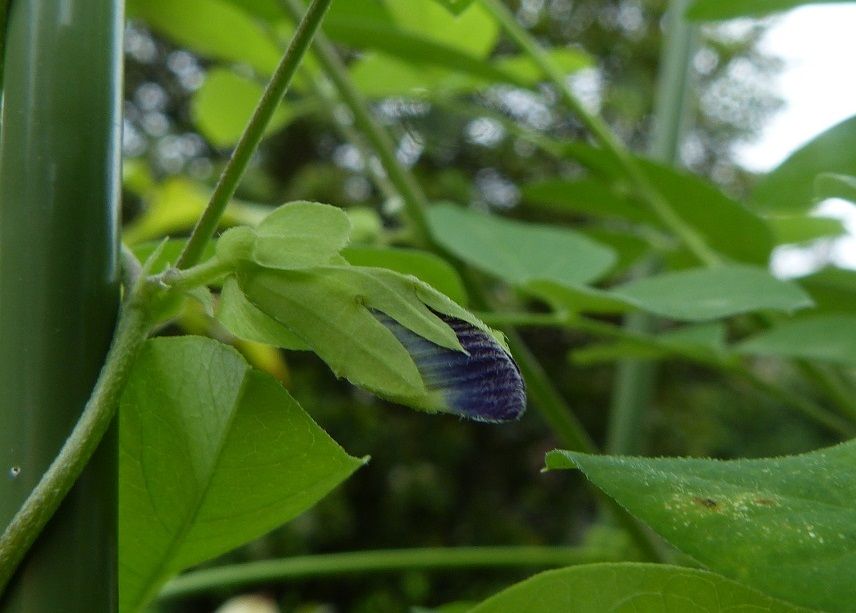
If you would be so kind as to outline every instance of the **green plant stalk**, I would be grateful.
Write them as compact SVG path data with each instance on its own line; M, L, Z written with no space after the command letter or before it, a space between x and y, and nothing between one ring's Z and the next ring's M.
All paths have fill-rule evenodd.
M589 113L574 95L566 81L563 72L534 38L519 24L514 16L501 0L481 0L482 4L495 18L511 38L533 61L556 88L565 105L574 113L601 146L612 155L620 165L640 196L658 217L703 264L710 266L719 265L722 261L721 257L708 246L702 235L682 219L653 185L624 146L613 134L607 125L598 117Z
M678 165L680 143L688 125L692 72L691 60L697 45L697 28L684 18L688 0L672 0L667 14L658 83L654 106L654 130L649 151L653 159L671 165ZM619 455L637 455L644 452L645 429L644 418L653 398L657 374L657 362L635 359L620 360L617 365L608 425L605 449L608 453ZM630 332L651 333L656 327L656 319L645 312L632 312L625 317L623 325ZM640 276L646 276L657 268L656 263L650 258L635 271Z
M0 531L15 521L16 512L37 486L80 415L105 359L119 307L118 237L123 3L119 0L24 0L2 4L4 83L0 147L0 472ZM116 439L110 434L27 557L0 600L0 612L112 611L116 602ZM10 556L20 560L27 550L7 543L3 546L2 583L10 582Z
M226 588L241 588L264 583L287 581L310 577L321 577L352 573L385 572L408 570L555 567L617 560L620 556L607 550L595 548L522 546L524 547L487 547L433 548L361 551L296 557L231 565L191 572L177 578L166 585L160 594L160 600L176 599Z
M313 48L314 54L337 91L340 97L354 116L354 122L370 145L392 183L403 200L407 216L413 227L417 241L430 244L431 237L426 215L429 204L427 198L410 171L399 162L395 153L395 145L387 132L373 117L368 102L352 83L345 66L333 45L322 32L315 37ZM295 20L300 13L301 7L299 0L280 0L283 6Z
M232 155L219 179L209 202L194 228L176 265L179 269L190 267L198 262L208 242L216 231L219 221L236 190L264 134L265 129L282 100L302 59L314 37L332 0L313 0L305 13L301 5L296 30L284 55L263 93L262 97L239 140Z

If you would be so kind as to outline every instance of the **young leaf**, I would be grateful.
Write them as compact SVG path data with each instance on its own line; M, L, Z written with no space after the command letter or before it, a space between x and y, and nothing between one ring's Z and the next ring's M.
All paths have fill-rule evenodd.
M739 352L747 354L788 357L831 362L848 366L856 366L856 314L818 314L783 323L758 334L741 343L736 347Z
M285 349L296 350L309 350L309 346L287 328L261 311L246 299L235 278L228 278L224 284L215 314L218 321L234 336L242 339L271 345Z
M122 611L138 611L171 575L254 539L309 508L363 463L349 456L311 420L275 380L252 369L236 351L216 341L200 337L176 337L148 340L137 361L120 403L120 491L119 495L120 603Z
M825 131L793 153L758 184L752 194L752 201L760 208L771 211L782 212L803 212L814 206L814 181L816 176L822 173L834 173L848 175L856 175L856 158L845 153L856 149L856 115L843 121Z
M770 594L803 605L830 611L850 611L856 595L856 477L852 469L856 460L856 442L852 442L802 455L768 459L725 461L702 459L659 459L589 455L565 451L551 451L546 458L548 469L579 468L592 482L685 553L714 570Z
M224 233L217 242L217 255L225 261L248 261L268 268L295 269L333 263L340 263L343 259L337 254L348 243L350 232L350 221L346 213L337 207L314 202L296 201L282 205L262 219L255 228L243 227L234 228Z
M698 321L708 320L766 309L789 312L812 305L812 301L797 284L777 279L763 269L744 266L722 266L716 268L688 270L661 274L620 286L612 290L612 294L652 313L677 320Z
M253 254L255 262L262 266L270 268L299 268L328 263L348 242L351 228L348 216L342 209L329 205L312 202L298 201L282 205L261 221L255 229L256 236Z
M469 263L512 284L521 285L533 280L550 280L561 284L578 285L596 280L609 270L616 258L611 250L580 234L569 229L512 221L448 205L436 205L429 210L429 221L435 240L452 253Z
M697 613L754 612L800 613L808 610L778 600L726 578L707 571L683 567L625 562L617 563L590 564L542 572L502 591L470 610L470 613L505 613L516 611L531 613L555 613L559 612L588 613L620 612L635 613Z
M525 407L522 379L507 351L481 322L434 289L412 277L407 277L386 269L342 266L328 266L294 271L246 268L237 275L241 288L251 303L299 337L329 365L335 374L391 399L426 410L451 412L486 421L497 421L519 417ZM489 401L492 389L498 396L510 389L513 393L496 402ZM485 396L486 405L470 399L472 395Z

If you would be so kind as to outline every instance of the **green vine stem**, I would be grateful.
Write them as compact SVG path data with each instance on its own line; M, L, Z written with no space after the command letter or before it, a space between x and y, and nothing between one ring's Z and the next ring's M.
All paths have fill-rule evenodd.
M159 595L161 601L181 598L216 590L240 588L270 582L280 582L309 577L321 577L352 573L385 572L408 570L494 568L556 567L619 560L618 553L598 548L576 547L525 547L488 547L430 548L391 550L374 550L295 557L231 565L191 572L177 578L166 585Z
M217 183L208 204L193 230L176 266L180 269L190 267L198 262L207 244L213 235L228 204L235 192L264 134L265 129L283 98L301 61L314 37L332 0L313 0L304 14L302 5L300 10L298 24L293 37L281 61L277 67Z
M701 235L681 218L650 181L628 151L600 118L588 112L574 94L567 83L563 72L535 39L517 21L515 17L501 0L481 0L482 4L495 18L514 42L525 52L553 84L565 105L574 113L602 147L612 155L621 166L641 197L645 200L654 213L684 244L700 261L709 266L721 264L721 257L709 247Z
M25 555L73 485L100 443L114 416L121 391L130 374L136 356L146 338L148 329L143 297L138 288L121 310L113 341L95 387L77 423L55 459L0 537L0 594Z

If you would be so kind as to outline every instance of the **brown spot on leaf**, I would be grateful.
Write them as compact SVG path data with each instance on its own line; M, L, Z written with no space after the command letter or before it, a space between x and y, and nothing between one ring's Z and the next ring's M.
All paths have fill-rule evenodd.
M755 504L763 506L776 506L776 501L768 498L759 497L754 499Z
M708 509L717 509L719 505L717 501L711 498L703 497L694 497L693 502Z

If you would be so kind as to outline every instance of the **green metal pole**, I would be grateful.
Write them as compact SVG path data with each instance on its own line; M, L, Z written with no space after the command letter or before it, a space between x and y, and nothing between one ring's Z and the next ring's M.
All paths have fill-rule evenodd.
M117 227L120 167L121 38L123 19L122 0L13 0L9 14L4 71L4 90L0 137L0 529L5 527L57 453L88 398L109 345L119 300ZM116 438L108 433L85 472L28 555L0 602L1 613L109 612L116 610Z

